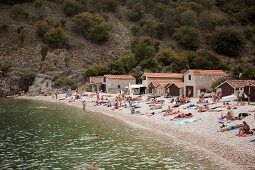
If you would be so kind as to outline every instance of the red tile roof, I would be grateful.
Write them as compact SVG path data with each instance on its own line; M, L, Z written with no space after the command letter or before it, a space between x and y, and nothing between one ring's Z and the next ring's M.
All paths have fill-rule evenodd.
M174 82L166 84L166 87L168 87L174 84L179 88L185 87L184 86L184 82Z
M171 79L169 78L176 79L181 79L183 78L183 74L179 73L144 73L143 76L145 76L149 78L164 78Z
M165 85L169 83L172 84L172 81L170 80L152 80L152 82L151 80L149 84L151 84L155 87L156 87L160 84L163 84L164 82Z
M128 80L135 80L135 78L131 75L105 75L104 77L108 78L109 79L115 79Z
M191 69L189 70L185 73L184 74L190 73L195 75L199 75L212 76L227 76L227 74L221 70L193 70Z
M179 88L185 87L184 86L184 82L176 82L172 83L174 84Z
M102 82L102 77L100 76L96 77L90 77L90 80L95 84L101 84Z
M248 86L254 84L255 84L255 80L228 80L224 82L215 88L218 88L222 85L226 83L227 83L234 88L242 88L246 86Z

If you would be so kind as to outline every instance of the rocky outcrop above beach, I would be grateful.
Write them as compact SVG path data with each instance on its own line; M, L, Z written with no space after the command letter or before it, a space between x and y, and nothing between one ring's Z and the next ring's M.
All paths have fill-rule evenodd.
M7 96L16 94L19 90L19 77L17 73L9 73L8 75L4 77L0 75L0 96Z

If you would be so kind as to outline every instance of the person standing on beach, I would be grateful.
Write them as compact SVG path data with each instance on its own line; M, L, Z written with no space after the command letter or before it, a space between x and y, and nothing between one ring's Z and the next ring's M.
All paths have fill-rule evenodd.
M58 94L58 92L55 92L55 97L57 100Z
M83 110L85 113L86 109L86 101L85 100L82 102L83 106Z

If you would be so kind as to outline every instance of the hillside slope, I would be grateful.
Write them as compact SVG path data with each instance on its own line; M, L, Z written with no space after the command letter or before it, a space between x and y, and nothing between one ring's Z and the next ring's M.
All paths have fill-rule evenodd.
M0 70L2 73L2 84L8 78L15 76L14 82L20 83L20 77L28 72L39 73L43 73L53 76L64 75L69 77L79 83L83 82L83 74L85 69L94 65L108 65L107 73L121 74L132 73L139 77L137 71L168 71L179 72L193 67L190 61L180 63L180 59L174 60L172 58L170 63L162 63L162 53L166 50L171 59L171 56L168 48L175 50L177 58L182 58L185 51L192 51L199 55L199 49L208 49L217 53L220 58L222 64L214 68L220 68L231 71L233 65L237 63L241 62L241 56L253 56L255 53L254 9L255 5L254 1L250 0L243 1L239 0L235 0L231 3L224 0L209 1L205 0L183 1L159 0L107 0L103 1L97 0L56 0L52 1L46 0L25 0L21 1L11 0L6 1L0 1ZM46 23L48 27L46 33L58 28L62 31L64 36L69 40L67 45L52 48L45 38L45 33L40 37L38 31L38 22L42 25ZM155 50L151 55L146 56L142 59L137 57L134 48L130 47L132 42L136 36L146 36L152 39L158 47L154 46ZM85 31L80 29L81 33L74 31L79 25L75 24L75 20L79 14L83 14L88 17L85 21L91 23L95 22L97 25L88 26ZM124 70L119 69L123 63L119 64L119 58L125 53L135 57L135 64ZM104 42L93 42L93 36L101 38L105 38ZM42 48L48 46L47 51L45 56L42 55ZM223 29L229 29L234 33L227 35ZM237 45L228 49L228 44L236 44ZM15 92L22 89L21 87L15 87ZM233 42L234 43L224 42L225 38ZM57 39L50 39L54 44ZM186 65L182 67L178 65Z

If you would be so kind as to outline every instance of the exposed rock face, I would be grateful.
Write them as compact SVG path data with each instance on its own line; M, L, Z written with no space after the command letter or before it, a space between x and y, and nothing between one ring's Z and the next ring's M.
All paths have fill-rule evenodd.
M28 91L27 94L28 95L34 96L37 95L46 94L52 91L52 77L48 75L44 74L37 74L37 75L34 82L32 86L30 86Z
M0 96L7 96L16 94L19 90L19 75L18 77L17 73L13 72L14 73L9 73L7 76L3 77L0 75Z

